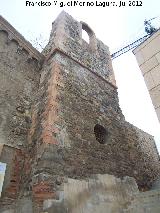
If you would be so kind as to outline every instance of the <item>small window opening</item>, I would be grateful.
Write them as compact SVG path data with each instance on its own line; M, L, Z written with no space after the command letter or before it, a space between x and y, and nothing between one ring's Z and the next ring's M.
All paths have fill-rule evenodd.
M82 28L82 39L85 40L89 45L89 39L90 41L88 33L84 30Z
M1 198L1 194L4 181L5 173L6 168L6 164L1 162L0 163L0 196Z
M94 128L94 131L96 139L100 144L105 144L107 141L109 134L107 130L102 126L98 124L96 124Z

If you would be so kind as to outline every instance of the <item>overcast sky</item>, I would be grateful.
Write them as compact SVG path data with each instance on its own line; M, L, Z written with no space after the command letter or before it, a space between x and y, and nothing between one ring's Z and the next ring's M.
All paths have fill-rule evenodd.
M160 18L159 16L160 0L146 0L138 1L138 4L142 4L142 6L129 6L129 1L125 0L125 7L118 7L111 5L107 7L79 7L81 6L74 7L68 6L61 8L59 4L55 6L53 0L49 1L53 4L50 6L26 6L26 0L0 0L0 14L5 18L28 40L34 40L42 35L43 40L48 40L51 28L51 24L61 11L64 10L74 17L76 19L80 21L85 21L94 31L97 37L110 47L111 52L135 40L144 34L144 28L143 24L145 19L149 19L154 17L158 17L151 23L156 26L160 27ZM132 52L127 53L112 61L116 77L117 84L119 88L118 91L119 93L120 105L127 121L135 125L145 131L155 136L156 141L159 151L160 149L160 126L153 107L147 90L135 58ZM116 0L116 4L119 5L120 1ZM66 3L66 0L61 1L57 1ZM32 2L35 3L35 0Z

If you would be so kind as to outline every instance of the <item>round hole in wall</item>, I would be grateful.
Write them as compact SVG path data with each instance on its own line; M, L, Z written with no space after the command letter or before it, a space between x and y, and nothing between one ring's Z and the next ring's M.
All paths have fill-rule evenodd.
M96 124L94 128L94 133L97 141L101 144L105 144L107 141L109 134L109 132L102 126L98 124Z

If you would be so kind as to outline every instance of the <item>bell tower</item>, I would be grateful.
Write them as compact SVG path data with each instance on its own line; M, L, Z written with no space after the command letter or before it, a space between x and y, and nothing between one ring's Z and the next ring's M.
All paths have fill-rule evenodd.
M140 190L149 189L153 182L159 176L159 157L154 142L153 137L130 124L126 122L119 105L118 95L112 65L109 49L103 42L96 38L94 31L85 22L78 22L65 12L62 12L53 23L49 42L43 51L44 60L40 73L39 87L35 92L35 97L31 109L31 122L27 139L27 145L24 149L25 155L25 159L17 204L20 209L26 199L33 213L42 213L49 205L52 200L55 206L49 212L67 212L68 207L72 209L72 204L65 197L65 193L71 191L65 185L69 179L73 179L76 195L76 183L89 179L94 175L104 175L108 174L121 178L128 176L135 178ZM87 31L89 38L89 44L82 39L82 30ZM59 205L63 211L57 210ZM93 184L95 188L97 184Z
M85 23L74 20L71 16L63 11L53 23L49 42L43 52L45 59L41 72L40 84L36 102L33 108L32 119L32 126L30 132L30 142L32 157L31 174L33 197L36 204L48 199L57 197L66 178L81 179L89 177L93 174L112 174L119 177L128 176L135 177L139 187L143 187L152 182L153 169L157 175L158 167L158 156L155 151L155 146L152 137L125 121L124 117L119 106L117 91L108 47L96 38L95 34L91 28ZM90 39L89 44L82 39L82 29L88 33ZM145 158L147 167L152 171L148 177L147 183L145 179L146 171L144 165ZM143 157L136 163L134 162L141 156ZM145 150L139 149L140 146L145 148Z

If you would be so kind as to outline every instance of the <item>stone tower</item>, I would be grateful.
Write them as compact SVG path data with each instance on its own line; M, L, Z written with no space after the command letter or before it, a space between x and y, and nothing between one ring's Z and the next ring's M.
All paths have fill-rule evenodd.
M159 175L159 156L156 149L153 137L126 122L119 106L117 92L109 50L107 46L97 39L94 32L86 23L77 21L63 11L53 23L49 42L42 53L37 52L20 34L1 17L1 28L2 34L0 38L2 57L1 71L5 79L1 83L1 92L4 98L1 110L1 134L3 145L1 156L1 161L7 163L6 176L2 193L1 208L2 213L14 212L18 213L65 212L79 213L72 204L72 198L63 199L70 190L70 181L78 191L78 181L84 181L91 178L95 175L113 175L117 177L113 182L119 184L114 193L119 193L121 187L126 197L129 184L134 180L122 181L118 179L127 176L134 177L140 190L148 190ZM89 44L82 39L82 30L87 31L89 38ZM93 193L98 186L92 182ZM83 195L78 195L79 201L83 200ZM136 184L129 190L134 191ZM9 80L9 86L4 85ZM95 176L103 182L100 176ZM18 91L13 89L16 85ZM94 209L94 212L101 212ZM124 187L124 181L127 187Z

